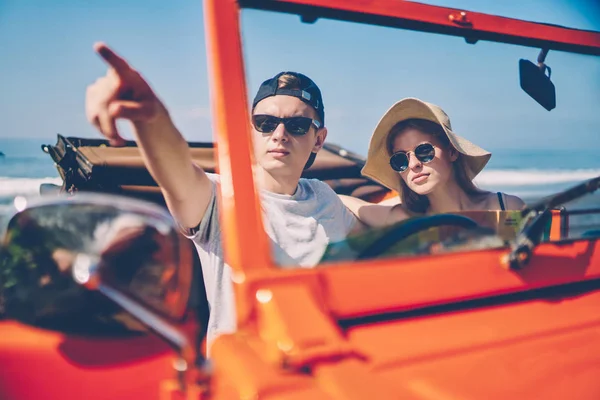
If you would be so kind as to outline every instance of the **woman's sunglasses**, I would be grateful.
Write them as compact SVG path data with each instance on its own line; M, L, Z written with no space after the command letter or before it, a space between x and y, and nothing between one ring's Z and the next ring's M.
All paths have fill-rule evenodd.
M413 152L415 156L420 162L425 164L430 162L434 159L435 155L435 149L433 145L429 143L422 143L415 148ZM403 172L407 170L409 163L409 152L400 151L393 154L390 158L390 164L393 169L398 172Z
M314 125L317 130L321 126L320 122L311 118L299 116L295 117L281 118L269 115L252 115L252 122L256 130L262 133L271 133L276 129L279 124L283 123L287 132L294 136L299 136L304 135L309 131L311 126Z

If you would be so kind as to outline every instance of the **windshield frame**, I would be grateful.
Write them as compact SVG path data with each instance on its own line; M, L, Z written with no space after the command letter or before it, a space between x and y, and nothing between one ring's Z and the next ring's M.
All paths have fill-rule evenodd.
M462 37L469 43L474 43L479 40L510 44L583 54L600 55L600 32L578 29L552 24L529 21L452 8L407 1L372 0L367 3L359 0L239 0L240 8L249 8L295 14L302 17L303 22L311 23L320 18L369 24Z
M223 247L237 287L238 322L250 317L251 305L244 300L254 296L256 290L273 279L303 281L314 287L327 276L337 276L341 285L362 286L366 274L392 281L389 271L395 270L401 274L411 270L406 264L414 262L418 275L423 275L424 264L428 264L427 276L437 276L440 266L434 267L430 257L402 259L403 268L398 268L398 260L393 259L335 263L334 268L320 268L309 270L281 270L274 264L262 220L258 193L253 174L254 160L240 22L241 8L300 13L306 22L312 22L317 17L381 24L385 22L399 28L441 33L481 40L495 41L584 54L600 55L600 33L477 13L468 12L470 24L455 24L448 18L461 10L404 1L392 2L381 0L365 1L355 0L243 0L238 2L214 0L205 0L204 9L214 140L216 145L218 171L221 175L220 196ZM531 282L512 275L505 281L488 282L491 277L503 271L500 260L505 249L438 256L450 261L449 267L468 271L470 266L478 265L478 276L458 292L451 288L444 293L437 293L437 302L444 298L462 298L542 286L561 281L554 279L545 279L542 274ZM585 271L562 271L560 280L569 281L600 277L600 265ZM552 253L560 259L563 250L544 244L537 250ZM426 276L405 275L400 280L408 278L413 282L427 282ZM403 299L411 304L432 302L428 300ZM349 314L355 314L349 304L340 305ZM335 288L332 288L331 308L335 303ZM600 242L595 246L589 244L587 252L597 247L600 252ZM529 270L541 271L538 263ZM587 243L573 243L578 249ZM365 301L367 294L363 293L359 298ZM437 292L428 290L432 296ZM350 273L343 279L346 270ZM365 309L364 303L358 308Z

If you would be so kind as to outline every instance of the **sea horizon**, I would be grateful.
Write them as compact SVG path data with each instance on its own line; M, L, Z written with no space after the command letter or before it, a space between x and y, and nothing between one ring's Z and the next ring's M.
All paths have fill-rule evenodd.
M554 149L504 149L490 149L493 155L487 166L475 179L476 185L485 190L498 191L516 195L531 201L568 188L576 184L600 175L600 162L597 156L597 150L589 148L573 150ZM38 193L42 183L62 184L52 158L42 150L42 145L52 145L56 143L56 136L47 138L0 138L0 151L5 154L0 159L0 203L5 203L18 195L32 196Z

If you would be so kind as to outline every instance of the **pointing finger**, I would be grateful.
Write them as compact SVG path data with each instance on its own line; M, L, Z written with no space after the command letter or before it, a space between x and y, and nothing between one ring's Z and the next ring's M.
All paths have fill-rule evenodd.
M103 60L113 68L118 75L122 77L128 74L133 71L132 70L128 63L121 57L111 49L107 45L103 43L97 43L94 45L94 49Z

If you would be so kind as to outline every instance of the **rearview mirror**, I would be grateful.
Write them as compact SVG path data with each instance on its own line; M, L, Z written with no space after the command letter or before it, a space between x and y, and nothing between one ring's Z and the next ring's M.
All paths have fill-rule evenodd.
M542 68L530 61L524 59L520 59L519 64L520 86L526 93L542 106L549 111L556 107L556 97L554 84L550 81L550 69L541 62ZM548 75L546 75L546 71L548 71Z

